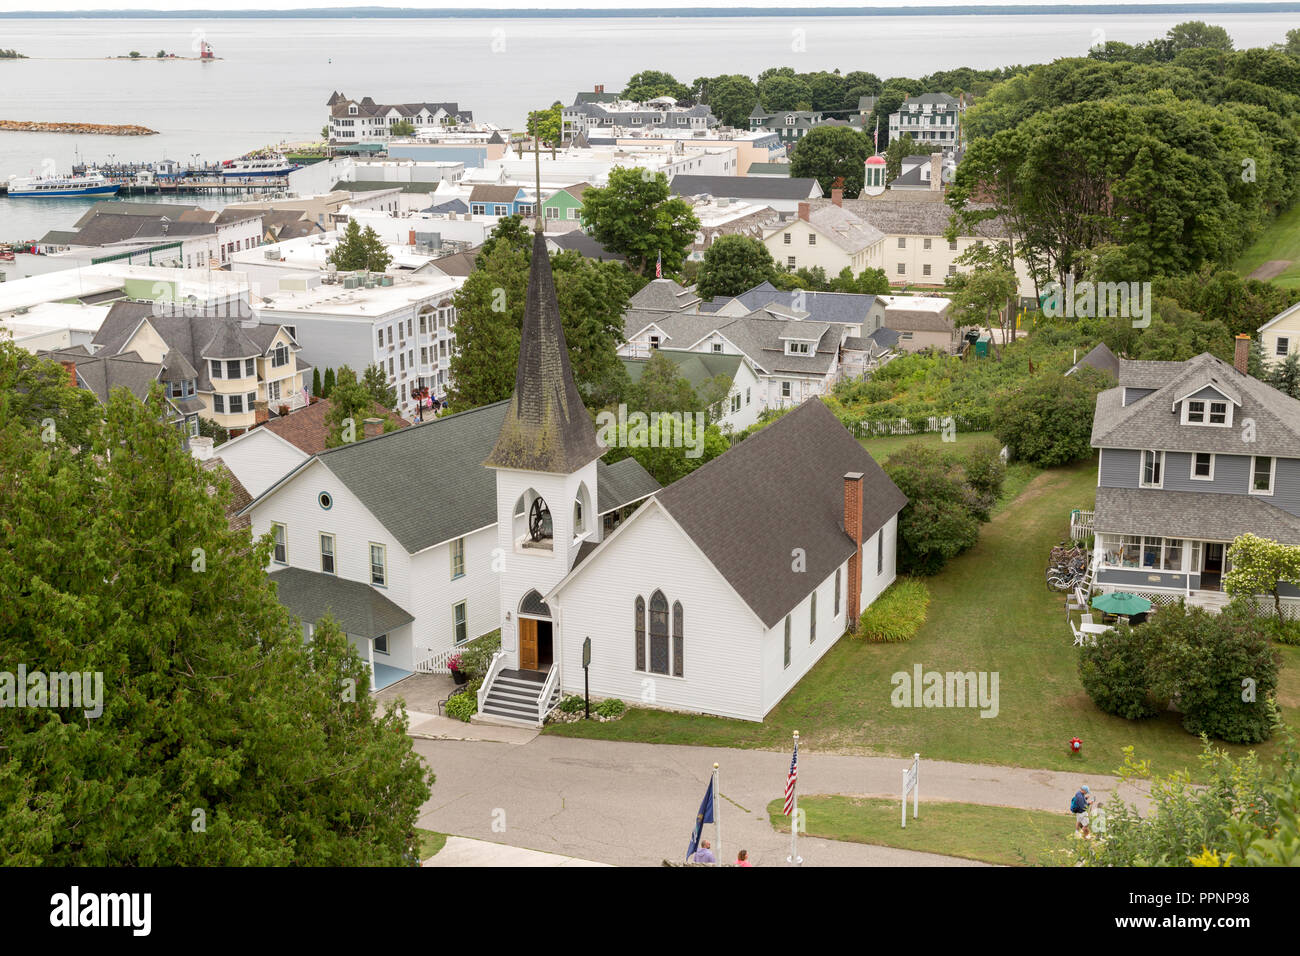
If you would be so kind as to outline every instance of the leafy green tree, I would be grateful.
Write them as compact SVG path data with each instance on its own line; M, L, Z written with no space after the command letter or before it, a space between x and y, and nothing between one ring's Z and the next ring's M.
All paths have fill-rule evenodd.
M909 500L898 519L898 569L900 573L930 575L937 573L952 558L971 547L978 541L981 507L978 495L968 483L964 467L957 457L916 441L891 455L884 467L890 478Z
M807 81L810 93L812 109L816 111L835 111L840 110L846 88L844 79L836 74L823 71L807 75Z
M1084 646L1079 655L1078 670L1080 681L1092 701L1102 712L1131 720L1156 716L1161 708L1153 693L1148 663L1154 652L1152 637L1154 632L1143 626L1133 627L1122 623L1099 637L1095 644Z
M333 622L321 621L310 645L266 578L270 537L255 541L228 525L229 484L198 467L163 419L160 386L144 402L118 389L89 439L94 454L75 455L14 416L0 416L0 526L9 529L0 556L0 660L24 662L30 672L98 674L103 684L77 707L0 707L0 853L7 863L32 866L393 866L408 861L420 809L433 780L412 748L402 707L382 713L369 693L369 671Z
M627 396L629 409L646 412L690 412L703 411L704 407L691 384L681 375L677 363L656 349L646 363L639 380L629 387Z
M356 271L361 270L383 272L391 262L391 256L381 238L370 225L362 229L356 219L350 219L336 247L329 255L328 261L341 271Z
M617 400L626 392L628 381L626 370L618 356L617 349L624 341L624 313L636 286L635 279L621 263L587 259L575 251L566 251L551 257L558 302L575 385L588 408L598 408Z
M964 268L944 280L952 301L952 319L958 327L974 325L988 329L996 358L1000 361L1002 357L1001 342L1009 340L1014 318L1015 298L1019 285L1012 261L1009 245L995 241L970 246L953 261ZM996 316L1000 334L993 334L993 321Z
M1221 26L1211 25L1201 21L1187 21L1171 27L1166 34L1170 52L1175 55L1183 50L1206 48L1227 52L1233 50L1233 43L1227 31Z
M757 84L757 94L765 111L770 112L812 109L812 92L808 83L802 79L792 75L775 74L766 78L760 78Z
M995 424L995 434L1000 442L1007 446L1012 457L1043 468L1054 467L1083 459L1092 455L1091 432L1096 395L1111 384L1107 376L1087 367L1067 376L1047 371L1033 379L1018 392L1001 403L1000 414Z
M79 449L86 445L92 428L101 416L101 411L94 394L87 390L73 387L68 371L57 361L45 360L5 339L0 339L0 424L9 417L37 431L45 441L63 443Z
M623 256L638 275L645 275L661 255L665 276L679 272L700 224L686 200L670 195L667 177L662 173L652 173L640 168L614 167L610 172L606 187L589 187L583 194L582 221L585 228L599 244Z
M891 291L889 280L883 269L875 268L868 268L854 277L850 267L845 267L828 285L829 291L876 295L888 295Z
M669 96L680 102L688 102L692 91L669 73L655 70L646 70L633 75L629 80L621 95L622 99L643 103L648 100L663 96Z
M1227 557L1231 568L1224 577L1223 586L1226 593L1248 600L1255 595L1272 595L1275 603L1275 611L1279 622L1285 620L1281 603L1281 589L1283 585L1300 586L1300 546L1287 545L1274 540L1247 533L1237 537L1229 547Z
M824 193L829 195L836 182L842 180L845 197L856 197L863 188L865 158L871 155L870 140L857 130L844 126L819 126L810 130L796 145L790 159L790 176L795 177L809 177L817 179Z
M711 80L708 89L708 104L712 113L719 119L720 123L739 129L749 129L749 117L758 100L758 93L755 84L746 76L739 74L718 76Z
M527 259L531 252L533 230L524 224L522 217L516 213L499 219L496 225L480 247L476 257L475 268L482 268L484 263L490 258L497 244L503 242L521 254Z
M329 398L336 384L336 375L333 368L327 368L324 374L322 386L321 397L327 399Z
M889 119L892 114L899 111L908 94L906 90L895 86L886 86L880 93L872 113L864 130L865 135L872 139L879 130L878 145L875 150L884 150L890 141L890 128Z
M776 267L769 250L761 241L747 236L733 234L718 237L704 252L695 292L703 298L711 300L716 297L733 297L766 281L771 282L776 276Z
M326 448L338 447L352 441L364 440L364 419L374 417L375 398L368 384L358 380L354 371L345 365L338 369L337 381L329 396L330 406L324 421L327 429ZM397 426L386 415L383 419L383 432L395 431Z
M1282 50L1289 55L1300 61L1300 28L1294 28L1286 32L1286 40Z
M362 383L375 403L386 409L394 409L397 404L397 398L396 389L388 383L388 378L382 366L375 362L367 366L363 374Z
M409 137L415 135L415 128L414 124L407 120L400 120L391 124L389 128L389 134L394 137Z
M476 267L455 294L457 348L451 356L448 401L451 412L459 412L509 398L514 387L527 285L527 257L509 242L496 242L489 254L480 253Z
M921 150L910 133L905 133L890 141L884 152L886 163L886 182L892 182L901 175L901 167L903 160L907 157L920 154Z
M529 136L539 138L544 144L557 144L561 141L562 131L562 112L563 106L560 101L555 101L548 109L531 111L528 115L527 130Z

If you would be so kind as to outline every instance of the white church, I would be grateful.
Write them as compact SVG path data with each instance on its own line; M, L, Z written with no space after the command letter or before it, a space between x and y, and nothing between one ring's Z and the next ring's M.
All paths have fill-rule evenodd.
M632 704L760 721L894 580L897 518L907 500L860 444L818 399L808 402L664 490L632 458L606 465L591 417L574 385L544 239L535 235L514 394L509 400L374 437L313 456L247 506L257 536L271 531L275 545L268 570L283 603L301 619L306 635L326 612L334 615L372 668L376 688L424 671L445 670L446 660L471 639L500 628L501 646L480 692L478 719L538 724L564 693L583 693L583 644L590 639L589 687L593 698L618 697Z

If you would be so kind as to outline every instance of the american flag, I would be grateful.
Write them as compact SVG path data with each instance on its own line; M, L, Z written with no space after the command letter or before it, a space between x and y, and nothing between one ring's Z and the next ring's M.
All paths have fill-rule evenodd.
M794 804L794 799L798 770L797 766L798 750L798 744L796 740L794 748L791 766L787 776L784 799L784 815L788 816L792 815Z
M656 278L662 278L662 257L661 252L657 255L656 272Z

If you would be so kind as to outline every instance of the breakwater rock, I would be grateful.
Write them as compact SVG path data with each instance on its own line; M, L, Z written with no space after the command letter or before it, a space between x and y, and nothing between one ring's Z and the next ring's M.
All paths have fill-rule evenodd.
M88 123L49 122L0 120L0 131L16 131L94 135L137 136L157 135L157 131L139 125L115 125Z

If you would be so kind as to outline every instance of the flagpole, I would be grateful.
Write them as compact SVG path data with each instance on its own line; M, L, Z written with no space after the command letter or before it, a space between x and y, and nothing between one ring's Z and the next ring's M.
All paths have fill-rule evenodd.
M791 838L791 855L787 862L792 866L801 865L802 861L798 855L797 850L798 814L798 785L796 777L792 791ZM797 729L793 735L795 748L797 752L799 735Z
M720 814L718 802L719 789L719 765L716 761L713 767L713 815L715 826L715 838L717 842L717 851L715 855L715 865L722 866L722 848Z

